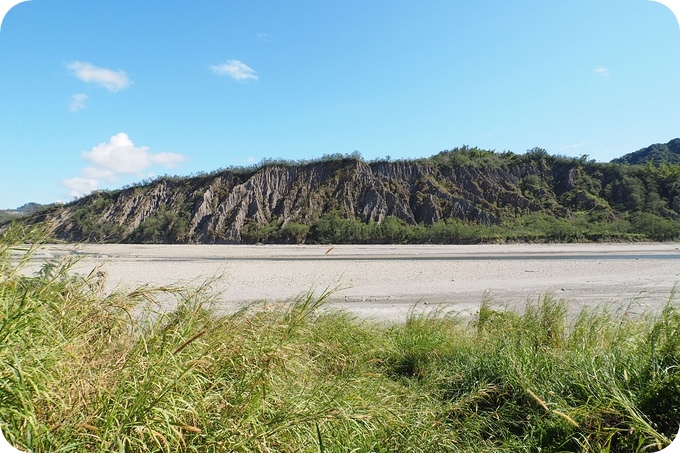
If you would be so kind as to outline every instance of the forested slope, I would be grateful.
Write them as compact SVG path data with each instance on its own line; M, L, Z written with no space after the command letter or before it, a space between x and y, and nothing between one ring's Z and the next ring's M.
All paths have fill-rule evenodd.
M620 158L612 160L616 163L622 163L634 165L637 164L645 164L650 161L655 164L667 163L670 164L680 164L680 138L677 138L665 144L654 144L634 152L625 155Z
M680 166L666 163L638 165L598 163L584 157L577 159L550 155L543 149L533 149L524 154L501 153L466 147L442 152L427 159L364 162L358 155L335 155L309 162L267 161L255 167L226 169L185 178L165 177L120 190L97 192L65 205L55 206L29 218L30 223L47 221L55 228L54 235L62 240L161 243L324 242L458 242L511 240L568 240L643 239L666 240L680 238Z

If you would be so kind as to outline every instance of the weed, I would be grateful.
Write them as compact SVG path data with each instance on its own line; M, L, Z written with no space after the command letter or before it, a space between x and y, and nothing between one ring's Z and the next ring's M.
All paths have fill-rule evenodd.
M443 311L417 315L414 310L404 324L385 326L322 308L329 292L317 297L310 293L272 307L256 303L228 316L213 310L209 285L197 288L143 288L104 294L101 272L79 277L71 272L72 262L52 263L34 276L25 277L24 267L38 246L32 244L45 236L40 232L7 230L0 239L0 426L11 443L27 451L139 451L143 452L198 451L312 452L339 451L413 452L434 451L597 451L601 452L654 451L670 443L680 421L680 315L674 303L675 290L660 314L635 317L595 309L569 316L564 302L549 294L528 303L523 313L492 309L488 301L482 303L478 317L470 325ZM169 295L177 300L176 309L162 312L155 302Z

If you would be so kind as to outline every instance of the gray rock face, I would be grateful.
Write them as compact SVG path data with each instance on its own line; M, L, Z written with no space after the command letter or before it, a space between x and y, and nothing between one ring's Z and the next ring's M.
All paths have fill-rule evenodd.
M343 159L294 166L268 165L248 173L223 172L183 179L177 178L160 179L149 184L114 192L97 193L56 208L42 217L55 224L57 233L61 238L74 241L91 240L116 240L125 241L148 240L145 235L150 224L165 232L164 242L215 243L240 243L245 228L265 226L273 222L280 226L293 222L310 225L325 213L333 211L346 218L381 223L387 216L394 216L409 224L429 224L447 219L456 219L488 225L498 223L508 213L539 211L542 205L519 189L520 180L530 174L542 174L542 169L529 166L504 170L476 168L467 166L440 167L416 161L367 163L356 159ZM575 172L566 172L558 182L554 175L541 176L552 180L547 183L574 189ZM581 198L577 201L582 204L589 201ZM92 231L103 234L93 236Z

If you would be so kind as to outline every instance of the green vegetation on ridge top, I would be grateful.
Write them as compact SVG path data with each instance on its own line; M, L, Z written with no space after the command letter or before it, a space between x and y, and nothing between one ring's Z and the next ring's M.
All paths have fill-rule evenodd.
M100 191L64 206L56 206L29 218L28 222L57 221L56 235L64 240L144 243L325 242L388 243L443 243L507 241L680 240L680 165L650 160L644 165L596 162L585 156L578 158L554 156L539 148L520 154L461 147L424 159L364 162L358 154L325 156L317 161L293 162L268 160L253 168L228 169L186 178L166 176L117 191Z
M176 452L319 452L342 451L407 452L653 452L667 446L677 431L680 415L680 316L673 291L659 314L631 315L627 309L612 314L602 307L567 316L566 302L549 295L528 303L523 314L500 310L496 301L482 301L477 315L469 325L451 314L412 315L402 324L386 326L322 308L326 296L304 296L286 303L257 303L228 316L212 310L210 288L139 288L103 293L101 272L84 277L70 273L71 262L51 263L29 278L11 258L12 251L31 243L34 249L45 236L11 228L0 236L0 425L11 444L34 453L61 451ZM173 312L159 312L154 302L164 295L173 294L179 303Z
M677 138L665 144L655 144L613 160L612 162L628 164L645 164L650 161L656 164L666 163L671 164L680 164L680 138Z

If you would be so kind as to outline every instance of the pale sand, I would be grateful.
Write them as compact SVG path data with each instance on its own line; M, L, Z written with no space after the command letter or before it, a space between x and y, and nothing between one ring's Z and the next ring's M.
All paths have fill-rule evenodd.
M613 310L625 309L633 313L657 309L666 303L674 286L680 282L680 243L645 244L592 244L408 246L315 246L165 245L107 245L45 246L35 256L34 271L42 260L56 258L73 253L81 257L74 270L87 274L98 265L108 275L107 290L145 285L159 286L177 283L194 286L214 277L211 287L217 294L217 308L228 311L254 300L284 301L309 291L335 290L327 307L345 309L360 316L393 322L404 320L411 308L430 310L441 305L466 317L475 313L484 297L490 298L493 305L521 309L527 301L549 292L567 300L574 313L584 306L605 306Z

